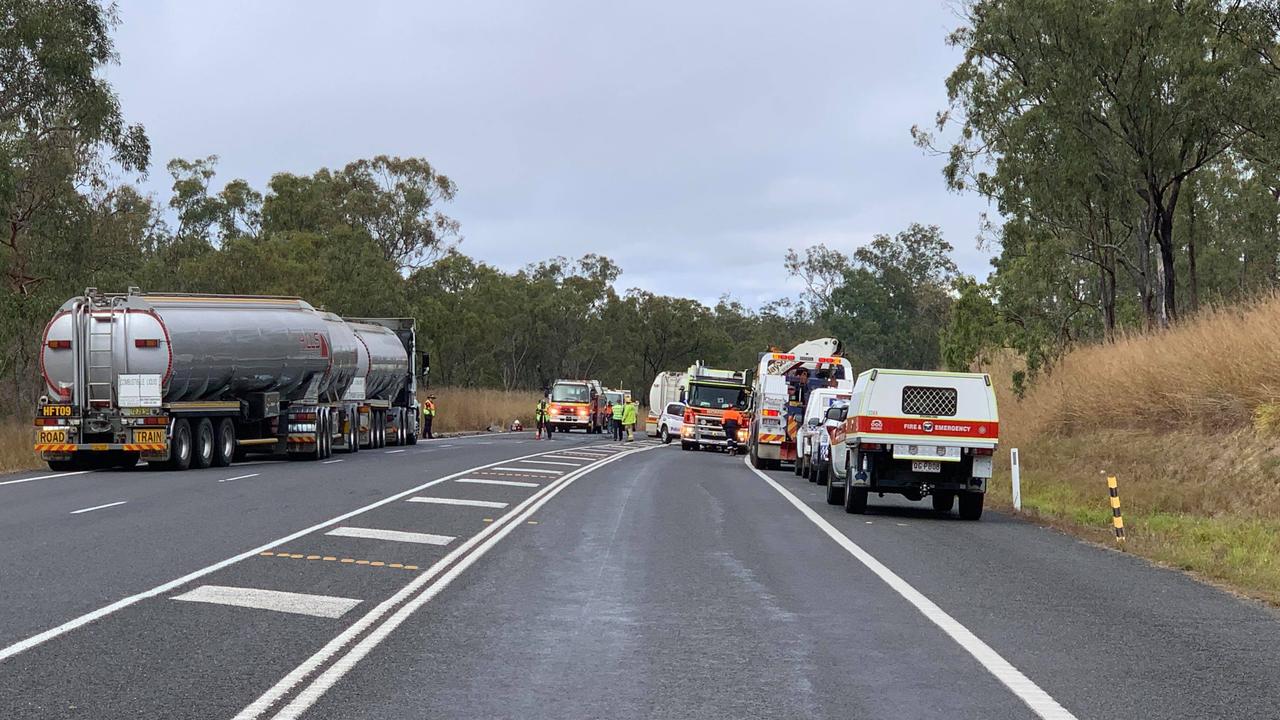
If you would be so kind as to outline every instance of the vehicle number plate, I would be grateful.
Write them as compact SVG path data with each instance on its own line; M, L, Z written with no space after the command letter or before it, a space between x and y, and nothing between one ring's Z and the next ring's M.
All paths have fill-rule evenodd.
M41 415L45 417L70 417L72 414L72 408L68 405L46 405L41 408Z
M151 444L164 443L166 439L165 436L166 431L163 429L137 429L133 431L133 438L135 443L147 443Z
M912 472L941 473L941 462L937 461L912 461Z
M38 442L44 444L59 444L66 443L67 433L66 429L51 429L47 430L43 429L38 431Z

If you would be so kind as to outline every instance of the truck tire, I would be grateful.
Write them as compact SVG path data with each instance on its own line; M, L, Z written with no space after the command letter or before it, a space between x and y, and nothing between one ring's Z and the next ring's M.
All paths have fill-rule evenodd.
M170 458L165 464L166 469L177 471L182 471L190 468L192 460L192 432L188 420L180 418L174 422L170 447Z
M793 464L793 474L798 477L803 475L803 460L801 456L797 454L797 457Z
M214 429L211 421L206 417L195 421L195 426L192 438L193 444L192 449L191 466L196 469L205 469L212 465L215 448Z
M692 443L685 441L681 441L681 449L684 451L692 451L694 448Z
M213 462L214 467L225 467L231 465L234 459L236 447L235 429L234 422L229 418L223 418L218 424L215 436L215 444Z
M749 440L750 444L749 453L750 464L755 468L759 470L765 469L766 463L759 457L757 444L754 442L754 437Z
M934 492L931 497L933 509L939 513L950 513L955 503L955 493L943 491L944 492Z
M867 488L846 488L844 503L844 508L847 513L854 514L865 514L867 508L868 492Z
M75 471L83 469L83 463L73 457L72 459L62 460L48 460L47 464L50 470L59 472L64 471Z
M830 505L842 505L845 499L846 488L842 487L836 488L830 480L830 460L826 462L827 468L826 472L828 476L829 480L826 484L826 502Z
M412 429L407 433L406 444L412 446L417 444L420 427L418 421L418 416L415 414L413 418L413 422L409 423L410 418L409 411L405 410L405 416L406 424L412 424Z
M963 492L959 494L959 515L962 520L973 521L980 520L983 510L985 494L974 492Z

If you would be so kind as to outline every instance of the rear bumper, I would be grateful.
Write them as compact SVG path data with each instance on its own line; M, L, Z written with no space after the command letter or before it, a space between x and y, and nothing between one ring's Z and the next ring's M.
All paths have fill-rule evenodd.
M75 444L42 444L36 443L33 448L38 452L64 453L86 451L105 451L118 450L144 452L161 452L167 450L167 444L163 443L97 443Z

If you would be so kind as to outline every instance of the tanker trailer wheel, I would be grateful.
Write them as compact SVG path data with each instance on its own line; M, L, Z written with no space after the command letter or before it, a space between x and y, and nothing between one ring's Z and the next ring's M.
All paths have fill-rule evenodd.
M420 429L418 421L420 416L416 411L411 413L410 410L405 410L405 423L412 426L412 430L407 433L406 440L407 444L411 446L417 443Z
M215 436L215 443L213 459L213 467L227 467L234 461L236 452L235 423L229 418L223 418L218 424Z
M215 452L214 431L212 423L208 418L201 418L196 423L193 438L193 447L191 461L191 466L198 469L203 469L211 466Z
M192 458L192 434L189 422L185 419L177 419L174 423L170 448L170 457L165 466L168 470L186 470L191 466Z

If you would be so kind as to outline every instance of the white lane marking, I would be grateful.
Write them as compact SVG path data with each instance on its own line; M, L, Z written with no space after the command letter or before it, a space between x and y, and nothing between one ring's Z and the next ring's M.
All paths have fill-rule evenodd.
M519 481L498 480L479 478L460 478L456 482L467 483L498 485L520 487L539 487L538 483Z
M240 587L204 585L171 599L182 601L208 603L328 618L339 618L362 601L357 599Z
M93 471L87 470L50 474L33 477L4 481L0 481L0 486L25 483L34 481L64 477L80 475L88 473Z
M561 451L554 455L547 455L545 456L560 459L573 459L593 461L600 459L594 456L580 455L575 455Z
M1047 720L1076 720L1075 716L973 633L869 553L851 540L805 503L766 474L754 468L744 459L746 467L763 479L833 540L910 603L928 619L938 626L1039 716Z
M407 502L438 504L445 505L466 506L498 509L507 507L509 503L503 502L448 498L428 497L413 497L408 499Z
M406 450L404 449L395 449L397 450L392 450L384 451L384 454L394 454L406 452Z
M450 448L455 446L452 444L442 444L437 446L437 447L442 448Z
M583 465L580 463L561 462L553 461L526 460L525 464L539 464L563 466L577 468Z
M219 483L228 482L238 480L246 479L259 476L261 473L253 473L221 479L218 480Z
M344 459L333 459L331 460L323 461L322 464L334 464L344 462Z
M493 467L492 471L502 471L515 472L530 473L553 474L557 475L564 474L565 471L559 470L532 468L510 467Z
M460 545L415 578L406 586L362 617L287 675L237 715L233 720L256 720L354 640L373 627L372 631L299 692L297 696L274 717L281 720L294 719L303 713L411 615L441 592L459 575L574 480L631 453L626 453L583 468L557 479ZM450 569L428 587L422 589L446 568ZM636 449L642 452L651 448Z
M128 501L119 501L111 503L80 509L79 510L71 511L70 514L79 514L126 504Z
M146 599L163 594L204 576L314 532L417 493L435 485L499 464L543 456L545 452L526 455L478 466L429 481L414 487L290 534L139 593L125 597L52 628L0 649L0 662L46 642Z
M349 527L344 526L336 528L326 533L327 536L334 536L382 540L432 545L446 545L456 539L455 537L431 534L369 528Z

